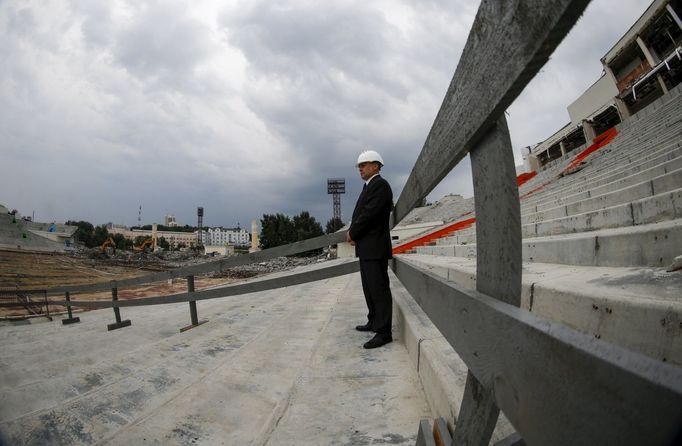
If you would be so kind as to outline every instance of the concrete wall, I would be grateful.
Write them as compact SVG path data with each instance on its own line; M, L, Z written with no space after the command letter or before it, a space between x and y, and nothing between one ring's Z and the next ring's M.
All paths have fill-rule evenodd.
M614 103L614 97L618 94L618 90L612 79L604 74L600 79L587 89L581 96L568 106L568 111L572 124L576 126L582 123L582 121L589 118L607 106Z
M339 243L337 246L337 258L346 258L355 257L355 248L348 243L346 242L342 242L344 243Z
M213 253L224 256L234 255L235 249L233 245L207 245L209 246L204 246L204 250L205 254L209 254Z
M196 233L192 232L157 231L155 232L158 238L164 237L166 241L172 244L184 243L186 246L195 245L197 238ZM117 228L118 227L112 227L109 231L110 234L122 234L126 239L134 241L138 236L152 237L153 230L145 230L137 229L133 230Z
M560 141L575 130L576 126L571 123L569 123L555 133L544 141L536 145L532 150L531 156L535 156L537 160L537 158L540 154L548 149Z

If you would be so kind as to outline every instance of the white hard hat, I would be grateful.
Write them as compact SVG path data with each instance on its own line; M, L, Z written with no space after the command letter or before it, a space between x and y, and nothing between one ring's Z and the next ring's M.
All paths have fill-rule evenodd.
M367 162L379 162L383 167L384 163L383 160L379 153L373 150L362 151L359 156L356 165L357 166L362 163Z

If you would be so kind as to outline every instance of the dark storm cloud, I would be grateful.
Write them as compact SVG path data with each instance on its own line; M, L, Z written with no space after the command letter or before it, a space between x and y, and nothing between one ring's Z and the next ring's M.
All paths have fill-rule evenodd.
M28 1L0 3L0 100L4 106L0 127L0 203L46 220L80 218L98 222L136 223L138 205L143 204L143 223L161 222L165 213L175 214L182 223L194 223L197 205L206 207L206 225L244 225L265 213L309 211L323 223L331 216L331 199L326 193L326 177L346 177L348 187L342 215L347 219L361 184L353 164L360 150L374 147L386 160L385 175L392 181L396 199L424 142L455 69L477 7L477 2L450 1L294 2L245 1L227 6L206 0L85 2L73 0ZM568 122L566 106L600 76L599 58L647 7L644 0L593 1L582 20L535 80L510 109L509 122L515 149L542 140ZM442 182L430 199L449 193L471 194L471 180L466 160Z
M210 55L211 46L203 30L203 26L199 21L187 16L187 11L185 7L174 8L168 5L146 4L137 5L131 22L120 29L119 37L112 52L117 61L136 77L148 81L169 82L174 88L181 88L185 86L177 81L185 81L189 86L193 84L195 68Z
M359 190L357 173L353 166L358 153L365 148L374 148L382 153L386 161L385 175L393 179L397 195L429 128L450 76L467 33L467 14L451 15L451 21L431 22L431 15L413 10L408 3L398 5L405 8L410 23L405 26L391 21L384 11L351 3L320 8L312 4L283 7L267 2L249 2L236 14L226 15L221 22L225 27L229 42L240 49L248 61L248 74L253 81L245 91L245 101L271 130L288 140L309 178L292 192L290 202L314 203L324 196L326 177L346 177L349 191L343 215L348 217L355 193ZM325 215L330 216L331 206L327 197ZM452 39L445 45L443 37L449 34Z

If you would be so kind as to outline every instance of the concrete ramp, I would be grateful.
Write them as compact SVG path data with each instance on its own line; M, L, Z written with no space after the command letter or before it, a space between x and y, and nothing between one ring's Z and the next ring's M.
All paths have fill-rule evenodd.
M198 302L199 317L209 322L182 333L178 330L189 323L188 304L122 308L123 319L131 319L132 326L108 333L105 326L115 318L111 309L81 313L81 324L63 325L58 321L21 326L0 325L0 444L148 444L303 445L414 444L420 419L432 417L414 367L403 344L395 342L377 350L363 350L362 345L371 336L354 330L354 325L364 322L366 311L358 273L332 279L271 291Z
M16 249L33 251L54 252L64 252L66 249L64 243L49 239L48 236L55 234L50 232L51 225L62 236L68 238L72 236L76 229L75 227L64 225L54 225L42 223L36 223L23 221L19 216L14 216L0 211L0 249Z

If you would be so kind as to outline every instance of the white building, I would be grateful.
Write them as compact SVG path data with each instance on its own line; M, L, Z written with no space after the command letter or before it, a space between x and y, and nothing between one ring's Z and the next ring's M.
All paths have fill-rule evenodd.
M250 243L250 238L247 230L239 228L225 228L217 227L215 228L210 228L202 231L201 236L202 244L206 246L222 246L228 244L238 246L248 246Z
M197 237L196 232L162 231L157 230L156 235L157 239L163 238L170 244L171 248L175 248L179 246L191 247L196 245ZM122 234L126 239L134 241L141 236L146 238L154 236L154 231L145 229L128 229L127 227L120 225L108 224L108 232L113 235L116 234Z
M164 218L164 226L169 227L174 227L178 226L175 216L170 214L166 214Z

